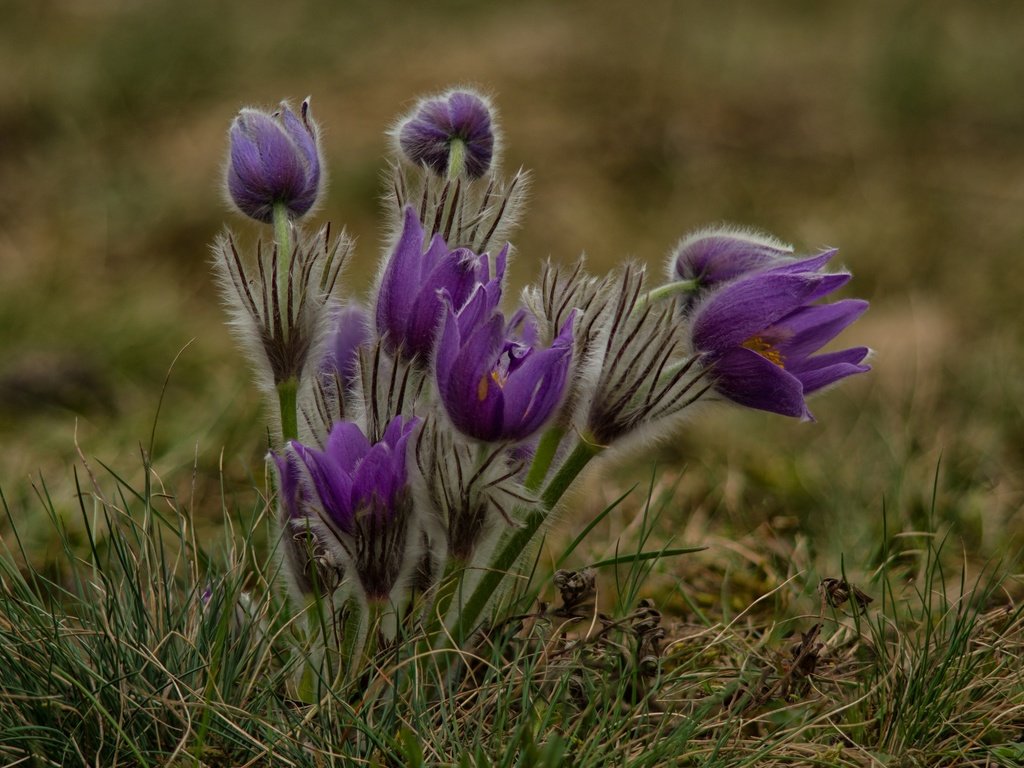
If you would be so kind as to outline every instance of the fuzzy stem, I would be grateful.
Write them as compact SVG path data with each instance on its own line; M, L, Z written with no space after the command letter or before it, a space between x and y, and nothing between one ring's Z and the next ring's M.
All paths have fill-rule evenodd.
M651 290L637 302L636 308L639 309L647 304L682 294L691 293L695 293L700 290L701 286L698 280L680 280L663 285Z
M476 627L479 619L490 599L504 578L530 543L538 529L572 482L589 462L603 450L603 446L581 439L544 490L539 504L529 512L522 526L514 531L500 550L460 613L453 634L460 646Z
M559 445L565 433L564 427L553 426L543 434L538 443L536 451L524 484L527 490L532 492L538 490L547 474Z
M340 651L342 662L347 665L346 674L346 679L354 679L362 667L362 657L366 639L369 629L364 632L363 627L364 609L358 600L349 600L349 611L345 614L341 637L341 647ZM369 617L372 623L372 616Z
M298 424L297 417L297 396L298 382L296 378L292 377L282 382L278 383L276 387L278 396L280 415L282 444L298 438L297 428Z
M447 172L447 177L449 181L455 181L463 173L465 166L466 145L459 137L451 140L449 147L449 152Z
M290 280L289 275L291 263L292 247L291 224L287 206L282 203L275 203L272 210L272 219L275 243L277 248L278 262L277 278L278 283L275 287L281 309L282 316L281 320L283 329L287 332L289 319L287 316L288 298L290 291Z

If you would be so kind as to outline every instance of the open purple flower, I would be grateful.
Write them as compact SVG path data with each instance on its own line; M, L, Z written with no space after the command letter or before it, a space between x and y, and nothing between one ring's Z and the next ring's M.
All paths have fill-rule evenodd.
M562 399L572 358L574 314L570 316L549 348L538 349L517 339L509 338L509 330L501 313L496 309L500 294L496 286L479 286L474 295L458 313L447 296L444 324L437 348L435 372L439 395L454 426L468 436L484 441L522 441L539 430L550 417Z
M813 356L867 309L867 301L843 300L828 304L812 303L844 285L852 276L847 272L830 274L819 272L836 251L828 251L816 256L754 273L723 286L695 310L692 322L692 339L694 347L712 367L716 390L723 396L744 406L811 420L805 397L850 375L870 370L863 362L869 351L865 346Z
M422 101L411 114L399 127L397 134L400 148L413 163L425 165L439 175L448 174L450 163L458 163L468 179L477 179L484 175L490 167L494 152L495 138L492 124L491 109L482 96L470 91L457 90Z
M255 109L242 109L229 130L230 152L227 173L227 189L232 200L244 214L262 222L271 223L275 204L283 204L292 217L300 217L308 212L316 202L321 186L321 174L317 130L311 118L308 99L302 103L299 117L283 102L279 111L271 114Z
M441 291L446 292L454 306L460 310L478 285L503 278L508 251L507 246L497 255L493 279L487 254L479 255L465 248L450 250L440 234L434 235L427 249L423 250L424 230L414 210L408 206L405 211L403 230L385 269L377 297L376 320L378 332L392 349L400 350L405 356L425 362L429 360L443 309Z
M412 510L407 471L407 444L420 419L406 419L398 415L389 423L380 442L372 445L358 426L350 422L338 422L332 430L323 451L291 441L288 448L298 460L293 463L289 456L274 457L279 469L283 507L290 513L293 529L313 531L327 551L336 552L337 559L350 561L369 601L385 601L410 563L406 544L413 538L408 530ZM309 483L301 483L297 474L301 468Z

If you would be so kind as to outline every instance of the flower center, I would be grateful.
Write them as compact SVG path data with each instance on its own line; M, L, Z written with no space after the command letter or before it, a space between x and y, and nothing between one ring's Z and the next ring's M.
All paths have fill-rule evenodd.
M784 367L784 359L782 353L768 340L762 336L753 336L744 342L741 346L755 352L779 367Z

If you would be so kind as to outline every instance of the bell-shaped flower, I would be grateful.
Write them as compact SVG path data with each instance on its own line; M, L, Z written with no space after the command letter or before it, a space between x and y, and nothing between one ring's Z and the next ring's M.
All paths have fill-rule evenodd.
M867 310L867 301L843 300L828 304L813 303L847 283L851 274L820 272L835 252L828 251L817 256L754 273L727 284L707 298L692 314L692 345L711 369L717 393L744 406L808 420L812 418L805 397L850 375L870 370L863 362L869 352L866 346L813 355Z
M703 295L726 282L736 279L748 273L772 267L787 259L794 249L768 235L753 231L724 227L712 227L699 230L683 238L672 251L669 260L669 279L675 281L686 281L692 284L686 291L681 293L681 304L684 311L693 307Z
M301 104L300 115L296 115L286 103L282 103L280 110L272 114L256 109L242 109L229 129L230 151L226 182L227 190L232 201L247 216L266 223L272 222L274 205L283 204L292 218L302 217L314 206L321 189L321 166L317 130L311 116L308 99Z
M450 250L440 234L434 235L427 248L423 249L424 229L414 210L408 206L405 210L402 233L388 261L378 290L376 310L377 331L391 349L410 359L416 359L425 364L429 361L443 310L442 292L446 292L456 309L460 309L480 284L503 280L508 251L508 245L496 257L495 274L492 279L488 254L479 255L465 248Z
M289 510L291 526L297 530L311 530L324 548L335 558L350 565L370 602L386 601L415 563L409 545L417 538L410 529L412 509L407 468L407 443L420 421L397 416L389 423L380 441L373 445L355 423L339 422L333 427L323 451L291 441L285 458L275 457L279 468L284 509ZM307 482L303 484L288 476L291 453Z
M570 316L549 348L538 348L509 336L509 329L502 314L496 310L500 292L494 284L480 287L459 312L446 295L444 325L437 345L435 371L438 393L452 424L465 435L483 441L522 441L540 429L552 415L563 397L572 359L574 312Z
M486 99L476 92L465 90L454 90L439 96L423 100L398 127L397 136L400 149L412 163L424 165L438 175L463 173L470 179L477 179L484 175L490 167L494 156L496 139L492 122L492 110Z

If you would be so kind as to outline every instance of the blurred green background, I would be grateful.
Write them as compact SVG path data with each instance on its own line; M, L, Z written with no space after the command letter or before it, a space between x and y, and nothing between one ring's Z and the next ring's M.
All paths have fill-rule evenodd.
M566 509L562 525L571 531L619 487L649 478L652 461L678 491L667 517L695 544L720 531L735 540L779 534L826 569L843 555L867 567L880 540L884 504L890 531L948 530L974 561L1003 556L1012 570L1024 535L1024 284L1019 267L1024 236L1024 8L1019 3L613 2L426 3L308 0L286 3L159 0L26 0L0 3L0 485L19 529L42 559L57 553L36 494L47 493L74 528L76 441L98 472L100 461L137 483L165 376L184 346L168 382L152 459L159 478L212 526L221 524L221 486L232 504L252 507L266 443L258 399L226 329L209 268L209 243L224 224L252 233L254 228L228 211L220 195L226 128L239 107L313 96L332 183L320 215L359 238L345 291L363 297L379 256L380 192L388 126L423 93L473 83L495 96L506 140L505 167L534 169L530 209L516 241L515 282L526 283L540 258L571 259L585 250L595 271L636 256L657 271L679 236L708 222L727 221L763 228L805 251L834 244L856 276L847 294L870 298L873 309L844 339L875 347L874 372L814 401L814 425L739 410L708 412L639 459L632 457Z

